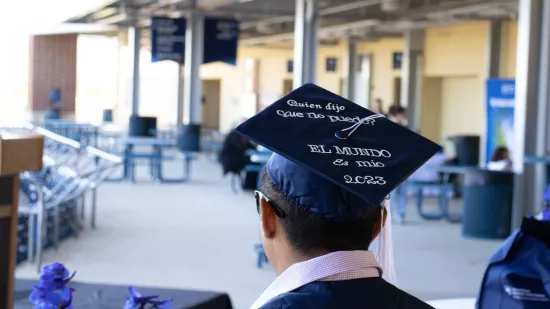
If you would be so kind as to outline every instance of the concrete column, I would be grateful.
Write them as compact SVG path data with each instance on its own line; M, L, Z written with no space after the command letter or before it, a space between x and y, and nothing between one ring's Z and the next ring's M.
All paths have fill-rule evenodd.
M183 87L183 104L184 108L183 119L184 124L200 125L202 118L202 107L201 103L202 91L202 84L200 76L200 68L203 59L204 31L204 17L196 12L189 15L187 19L187 26L185 40L185 59Z
M422 63L423 59L423 54L425 35L423 30L418 30L405 33L405 46L403 54L400 104L407 109L408 121L409 129L416 131L420 128L421 93L422 80L423 76L423 67Z
M177 98L176 119L176 127L177 127L182 124L183 124L184 104L184 66L182 65L178 65L178 89L177 87L178 94Z
M486 62L487 66L486 70L488 70L486 74L487 78L498 78L500 75L501 46L502 44L502 22L499 20L490 20L489 23L489 32L487 38Z
M357 66L357 61L356 44L354 40L350 38L346 43L346 53L344 57L344 67L345 77L343 91L343 96L349 100L359 104L359 102L356 102L355 88L356 84L356 77L358 69Z
M317 32L318 32L318 0L296 0L295 24L294 43L294 53L293 88L297 88L304 84L315 82L316 75L318 40Z
M358 62L359 72L356 72L356 78L354 90L355 90L354 97L356 103L366 108L371 108L371 92L372 84L371 79L372 72L373 54L363 54L358 57Z
M543 0L520 0L519 5L517 55L516 68L516 96L514 121L515 147L513 154L514 171L516 175L514 193L513 228L517 228L520 224L523 217L530 214L534 215L542 209L542 193L546 181L545 176L544 165L524 164L524 156L544 156L546 151L546 120L548 105L549 60L547 55L550 51L550 3Z
M128 45L130 49L130 58L131 64L130 68L131 84L130 94L131 110L131 115L139 115L140 87L140 61L141 39L141 29L137 27L130 27L128 35Z

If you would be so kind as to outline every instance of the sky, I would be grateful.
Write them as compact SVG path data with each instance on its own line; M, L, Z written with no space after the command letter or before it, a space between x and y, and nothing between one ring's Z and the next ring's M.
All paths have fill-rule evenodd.
M109 0L9 0L2 4L0 12L0 30L3 36L5 35L13 37L26 36L30 34L35 30L51 27L71 17L101 6L102 4L110 2Z
M11 80L19 80L19 75L23 76L27 74L26 65L26 61L28 58L28 39L29 35L36 31L44 31L72 17L101 6L110 0L8 0L0 6L0 70L4 72L10 72L10 75L3 74L4 78L0 77L0 81L5 83Z

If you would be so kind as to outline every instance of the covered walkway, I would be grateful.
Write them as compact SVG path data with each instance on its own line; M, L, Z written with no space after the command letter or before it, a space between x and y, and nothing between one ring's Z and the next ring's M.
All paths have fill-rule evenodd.
M194 167L193 181L183 185L158 185L145 180L134 185L127 183L107 183L100 189L97 229L84 231L79 237L62 243L59 251L48 250L44 262L63 261L69 268L78 272L78 280L86 282L141 285L228 292L236 309L247 309L276 276L269 265L260 270L256 268L256 256L252 246L259 241L258 219L252 195L244 193L236 195L231 190L228 179L221 178L219 167L205 160L199 160ZM476 296L489 255L499 246L500 241L467 240L460 235L461 224L450 224L446 221L434 222L423 221L417 216L411 198L406 226L394 225L395 252L399 287L425 300ZM17 278L36 278L35 265L23 264L17 268ZM148 174L145 168L137 173L143 177ZM461 204L456 200L455 208Z

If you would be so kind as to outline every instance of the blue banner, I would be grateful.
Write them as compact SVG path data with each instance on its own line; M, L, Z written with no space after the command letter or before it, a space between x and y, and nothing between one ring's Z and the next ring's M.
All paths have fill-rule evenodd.
M209 63L221 61L229 64L236 65L238 40L239 34L239 22L235 20L227 19L205 18L204 25L204 48L203 63Z
M183 64L185 56L185 42L186 20L182 18L176 19L161 17L153 17L151 27L151 50L152 62L168 60Z
M511 79L491 79L486 81L487 105L487 120L486 161L489 162L492 154L496 148L502 146L507 147L511 154L514 151L513 146L514 109L515 101L515 80Z

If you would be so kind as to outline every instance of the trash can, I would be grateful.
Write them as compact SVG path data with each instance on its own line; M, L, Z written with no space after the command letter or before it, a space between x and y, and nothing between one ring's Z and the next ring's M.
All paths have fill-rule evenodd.
M129 136L134 137L156 137L157 119L156 117L144 117L132 115L129 122Z
M189 124L187 125L180 125L178 129L177 140L177 146L180 151L185 152L200 152L200 140L201 126L197 124Z
M103 112L103 123L111 123L113 120L113 110L111 109L104 109Z
M479 165L480 161L479 157L480 151L480 137L472 135L458 135L450 138L454 145L458 165L469 166L475 166Z
M506 239L511 233L511 222L513 198L514 174L510 172L492 171L481 169L471 169L464 175L463 202L463 221L462 234L466 237L490 239Z

